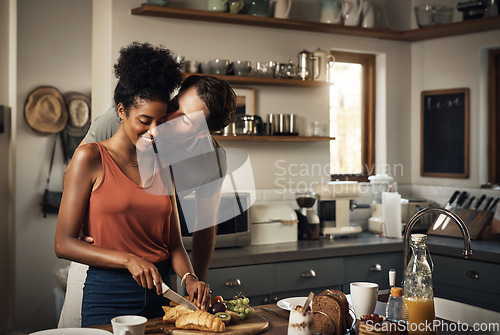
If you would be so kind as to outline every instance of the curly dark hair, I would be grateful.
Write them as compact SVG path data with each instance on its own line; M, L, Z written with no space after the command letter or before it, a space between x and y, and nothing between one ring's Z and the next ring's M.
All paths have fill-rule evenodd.
M173 91L178 87L182 80L182 74L180 66L175 60L171 51L162 46L154 46L149 43L144 43L134 42L127 46L122 48L117 62L114 66L114 71L118 81L114 93L114 101L117 106L120 102L123 105L127 114L130 107L137 107L137 104L142 100L169 102Z
M211 132L220 130L227 126L232 121L236 108L236 94L227 81L211 76L206 76L192 75L185 79L180 88L178 96L190 87L195 86L199 96L207 106L209 113L207 120L207 124L208 128ZM175 100L175 105L178 103Z

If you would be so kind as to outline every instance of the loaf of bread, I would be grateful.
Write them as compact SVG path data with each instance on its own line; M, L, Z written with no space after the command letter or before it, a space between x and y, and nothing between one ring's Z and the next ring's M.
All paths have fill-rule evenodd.
M203 331L208 332L224 332L226 328L224 322L220 318L213 315L206 311L200 310L191 313L185 314L181 316L176 320L175 325L177 328L184 329L190 329Z
M317 333L336 335L342 335L346 333L348 328L350 328L353 320L349 313L349 304L343 292L336 290L326 290L318 294L313 297L313 303L312 307L313 311L313 317L315 329Z
M187 307L180 305L178 305L174 307L169 307L163 306L164 312L165 310L165 315L163 316L163 320L168 323L175 323L176 321L180 316L194 312L194 311L187 308Z

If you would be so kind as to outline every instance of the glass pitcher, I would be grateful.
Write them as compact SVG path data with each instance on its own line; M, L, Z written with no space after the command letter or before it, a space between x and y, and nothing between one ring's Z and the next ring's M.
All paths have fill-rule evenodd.
M433 264L427 246L427 235L423 234L412 234L410 245L412 251L412 255L405 271L404 280L404 295L408 313L408 334L436 334L434 327L435 312L433 294L432 274Z

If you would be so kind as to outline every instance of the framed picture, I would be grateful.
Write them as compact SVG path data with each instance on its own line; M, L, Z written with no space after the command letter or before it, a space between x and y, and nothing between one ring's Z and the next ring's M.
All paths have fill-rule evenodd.
M469 178L469 88L459 88L457 89L452 89L425 91L421 92L421 175L429 177L452 178Z
M250 88L232 87L237 96L237 105L235 114L235 118L239 116L246 115L255 115L255 95L254 88Z

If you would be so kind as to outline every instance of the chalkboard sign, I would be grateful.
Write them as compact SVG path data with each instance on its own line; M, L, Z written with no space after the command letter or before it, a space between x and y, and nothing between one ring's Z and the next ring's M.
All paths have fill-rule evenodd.
M421 95L421 176L448 178L468 178L469 174L469 89L465 88L458 89L423 91Z

